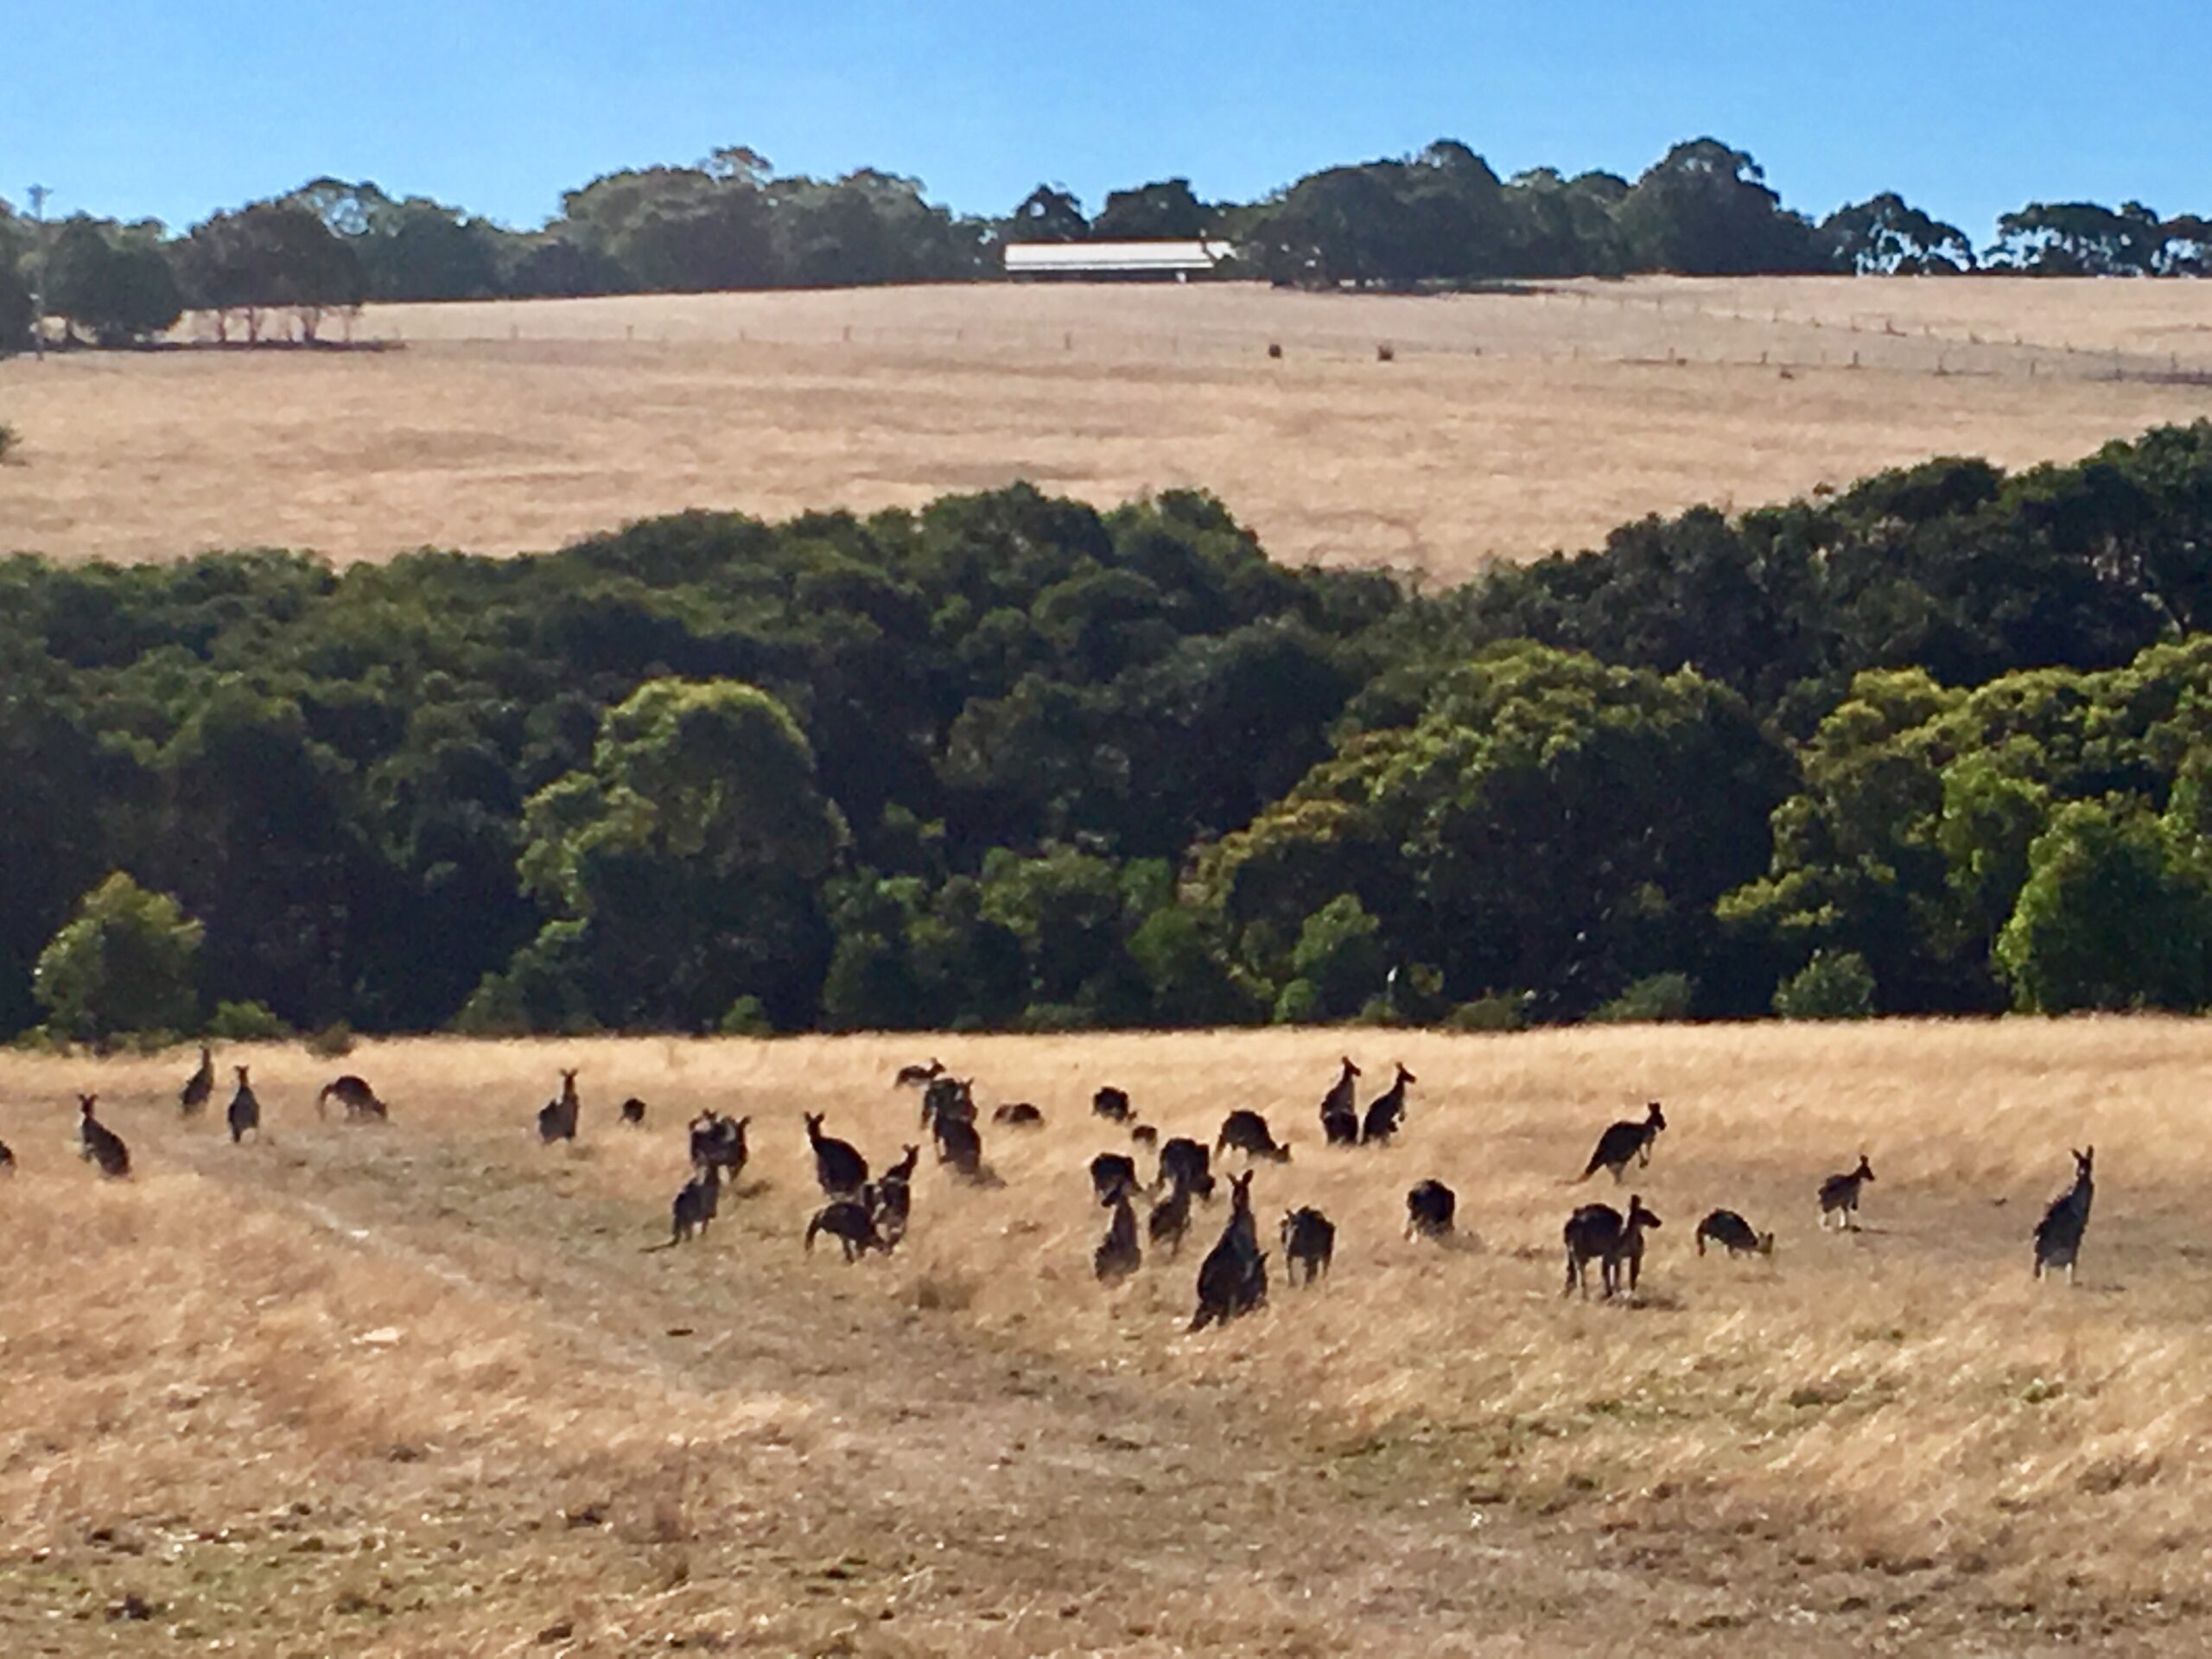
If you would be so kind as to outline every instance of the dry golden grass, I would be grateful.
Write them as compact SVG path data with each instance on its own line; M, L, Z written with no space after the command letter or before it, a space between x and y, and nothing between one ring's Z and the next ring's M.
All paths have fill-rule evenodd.
M312 1090L340 1067L285 1049L251 1050L270 1138L236 1150L169 1105L189 1061L9 1059L0 1073L0 1128L23 1166L0 1187L0 1247L17 1267L0 1309L0 1648L75 1655L127 1641L133 1595L160 1628L257 1652L512 1653L565 1624L556 1648L871 1653L1567 1653L1630 1637L1647 1652L2185 1649L2212 1641L2212 1578L2197 1520L2212 1497L2212 1255L2200 1222L2212 1160L2197 1103L2212 1033L2190 1021L1600 1029L1497 1039L1374 1032L1001 1039L372 1045L349 1059L394 1105L385 1129L317 1122ZM1229 1105L1265 1109L1297 1154L1256 1177L1263 1239L1287 1206L1318 1203L1340 1226L1332 1279L1294 1291L1225 1332L1185 1336L1197 1264L1226 1213L1217 1203L1182 1256L1110 1291L1093 1282L1087 1159L1124 1141L1085 1106L1101 1081L1128 1087L1147 1122L1209 1140ZM912 1234L896 1255L850 1268L798 1242L817 1198L798 1117L815 1109L879 1163L921 1136L893 1069L933 1049L995 1102L1037 1100L1045 1130L985 1133L1001 1186L957 1185L924 1159ZM1611 1182L1567 1189L1600 1128L1662 1098L1672 1125L1631 1185L1664 1217L1633 1306L1560 1300L1560 1222ZM752 1115L753 1164L704 1243L661 1250L689 1114L708 1103ZM1313 1111L1346 1046L1379 1082L1395 1057L1419 1073L1406 1134L1392 1148L1329 1152ZM2095 1142L2101 1181L2079 1288L2030 1281L2027 1236L2077 1144ZM95 1085L139 1162L130 1183L102 1185L71 1154L73 1090ZM1697 1218L1721 1204L1781 1234L1771 1263L1694 1255ZM1876 1169L1859 1236L1821 1234L1811 1193L1865 1148ZM1433 1174L1459 1191L1464 1238L1445 1249L1402 1238L1404 1191ZM587 1112L578 1149L540 1149L529 1128L559 1065L582 1065ZM633 1091L652 1104L643 1132L617 1127L613 1103Z
M1394 566L1454 581L1490 561L1591 544L1618 523L1708 500L1742 509L1940 453L1980 453L2008 466L2078 456L2107 440L2212 409L2212 389L2142 378L2212 369L2212 289L2192 283L1646 279L1446 300L1300 295L1251 287L976 287L374 308L357 332L407 344L383 355L96 355L0 362L0 409L25 437L21 463L0 468L0 544L70 557L162 558L209 548L283 544L359 560L425 544L496 553L541 550L639 516L699 505L781 516L818 505L870 510L1024 479L1102 503L1185 485L1217 491L1286 562Z

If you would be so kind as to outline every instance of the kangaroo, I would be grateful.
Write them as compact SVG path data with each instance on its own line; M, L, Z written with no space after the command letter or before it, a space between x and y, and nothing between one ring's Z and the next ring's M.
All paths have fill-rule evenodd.
M2076 1173L2073 1186L2051 1202L2034 1233L2034 1277L2040 1281L2047 1269L2064 1268L2069 1286L2075 1282L2079 1251L2089 1214L2093 1195L2094 1146L2084 1151L2072 1151Z
M858 1193L868 1182L868 1161L849 1143L821 1134L823 1116L820 1114L802 1114L816 1162L817 1181L827 1196L837 1198Z
M920 1124L924 1129L948 1121L975 1122L976 1112L971 1081L940 1077L931 1080L925 1089L920 1111Z
M920 1148L909 1145L900 1160L886 1169L873 1187L865 1190L866 1204L883 1240L887 1253L902 1240L911 1216L912 1191L911 1181Z
M984 1179L981 1136L971 1121L940 1117L936 1123L938 1160L970 1181Z
M1361 1126L1361 1140L1363 1144L1388 1143L1400 1127L1404 1114L1408 1085L1419 1080L1401 1064L1395 1064L1395 1079L1389 1089L1370 1103Z
M1156 1126L1139 1122L1129 1124L1129 1133L1131 1141L1134 1145L1154 1149L1159 1143L1159 1132Z
M1092 1103L1093 1115L1117 1122L1127 1122L1132 1116L1130 1098L1126 1091L1114 1086L1103 1086L1095 1092Z
M718 1166L709 1163L682 1187L672 1202L672 1245L704 1233L719 1211L720 1175Z
M894 1087L925 1087L945 1071L945 1067L940 1060L932 1058L926 1065L909 1065L901 1067L896 1075Z
M1408 1220L1406 1236L1408 1240L1417 1236L1437 1239L1450 1236L1455 1229L1456 1196L1449 1187L1434 1179L1427 1179L1409 1191L1407 1200Z
M261 1115L260 1105L248 1079L248 1066L236 1066L237 1087L226 1112L226 1120L233 1145L239 1143L246 1134L251 1133L259 1140Z
M11 1175L15 1173L16 1164L15 1154L4 1141L0 1141L0 1173Z
M1205 1145L1188 1137L1177 1136L1161 1145L1159 1158L1159 1182L1172 1182L1186 1186L1199 1200L1211 1201L1217 1185L1211 1168L1211 1154Z
M1643 1122L1620 1121L1605 1128L1578 1181L1586 1181L1601 1167L1611 1171L1617 1183L1623 1179L1627 1164L1634 1158L1640 1167L1648 1166L1656 1136L1668 1126L1659 1102L1649 1102L1646 1118Z
M200 1049L200 1065L183 1086L179 1097L181 1113L187 1116L195 1116L205 1109L211 1096L216 1074L210 1047L203 1045Z
M1249 1193L1253 1174L1249 1171L1232 1179L1232 1212L1224 1233L1201 1265L1198 1284L1198 1306L1188 1331L1194 1332L1211 1323L1225 1323L1264 1304L1267 1295L1267 1255L1259 1249Z
M104 1176L113 1179L126 1177L130 1173L130 1159L127 1147L120 1135L98 1122L94 1115L97 1096L80 1095L80 1119L79 1132L81 1155L97 1164Z
M1112 1282L1138 1270L1141 1259L1136 1224L1128 1190L1118 1191L1111 1203L1113 1213L1106 1236L1094 1252L1094 1273L1101 1281Z
M1192 1188L1180 1180L1175 1180L1167 1197L1155 1201L1147 1218L1147 1236L1154 1248L1166 1247L1171 1257L1179 1255L1180 1245L1188 1230L1191 1212Z
M1301 1263L1305 1270L1305 1283L1310 1286L1318 1274L1325 1276L1331 1266L1336 1228L1321 1211L1308 1206L1285 1214L1280 1230L1288 1281L1297 1285Z
M334 1097L338 1100L348 1122L372 1119L381 1121L388 1118L387 1109L364 1078L348 1073L335 1079L319 1092L316 1101L318 1117L325 1114L328 1102Z
M623 1101L619 1109L620 1120L624 1125L631 1127L643 1127L647 1111L647 1103L640 1097L632 1096Z
M1608 1205L1595 1203L1577 1209L1562 1230L1567 1250L1567 1281L1563 1294L1571 1295L1579 1288L1586 1300L1586 1263L1592 1258L1600 1261L1603 1293L1608 1300L1618 1293L1624 1264L1630 1295L1637 1288L1643 1251L1643 1232L1662 1226L1661 1219L1643 1206L1639 1195L1631 1195L1627 1217Z
M1819 1191L1821 1224L1825 1230L1832 1215L1838 1218L1840 1230L1858 1230L1857 1217L1861 1185L1876 1179L1863 1152L1856 1169L1847 1173L1832 1175L1823 1181Z
M1746 1255L1772 1255L1775 1236L1772 1232L1758 1233L1741 1216L1732 1211L1716 1208L1700 1223L1695 1236L1696 1252L1700 1257L1706 1254L1707 1240L1726 1249L1731 1258Z
M1325 1093L1320 1103L1319 1116L1330 1145L1349 1144L1357 1140L1359 1121L1357 1109L1355 1079L1363 1074L1349 1057L1343 1057L1339 1077ZM1350 1132L1348 1140L1342 1133L1348 1121Z
M750 1118L729 1119L709 1109L690 1121L688 1126L688 1154L694 1169L717 1168L733 1185L745 1168L749 1154L745 1132Z
M810 1220L804 1235L804 1248L810 1255L817 1233L825 1232L839 1239L848 1264L872 1249L888 1254L888 1248L878 1230L868 1207L855 1198L842 1198L828 1204Z
M1033 1103L1025 1102L1002 1103L995 1109L991 1116L995 1123L1014 1128L1032 1128L1043 1127L1044 1118L1040 1109Z
M576 1140L580 1115L580 1098L576 1087L577 1070L563 1069L561 1072L563 1084L561 1096L541 1109L537 1116L537 1128L541 1143L548 1145L560 1139L573 1142Z
M1088 1168L1097 1200L1101 1205L1110 1205L1120 1192L1136 1191L1138 1185L1135 1160L1124 1154L1103 1153L1094 1157Z
M1281 1163L1290 1160L1290 1149L1276 1142L1264 1117L1255 1111L1239 1109L1227 1114L1215 1147L1216 1154L1229 1147L1243 1153L1249 1160L1265 1157Z

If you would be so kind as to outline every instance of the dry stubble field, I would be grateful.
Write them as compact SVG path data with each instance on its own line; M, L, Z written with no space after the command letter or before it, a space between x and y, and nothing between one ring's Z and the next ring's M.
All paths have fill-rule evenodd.
M2031 280L1642 279L1450 298L1294 295L1246 284L1168 288L984 286L372 308L356 334L404 342L394 353L96 354L0 362L0 416L24 434L22 463L0 468L0 547L73 557L156 559L235 545L302 547L349 562L429 544L495 554L543 550L637 517L699 505L778 516L821 505L873 510L1025 479L1106 505L1171 486L1215 490L1287 562L1394 567L1452 582L1490 562L1592 544L1618 523L1708 500L1740 510L1938 454L1981 454L2008 466L2075 458L2107 440L2212 412L2212 283Z
M337 1066L288 1049L250 1049L269 1135L238 1149L171 1104L189 1060L9 1058L0 1069L0 1128L22 1165L1 1186L0 1650L61 1655L214 1648L242 1653L1461 1654L2185 1651L2212 1643L2212 1582L2201 1519L2212 1498L2212 1250L2202 1221L2212 1166L2199 1100L2212 1033L2192 1021L2126 1021L1586 1030L1492 1039L1376 1032L942 1040L982 1101L1037 1100L1047 1128L986 1135L1001 1186L958 1185L925 1160L907 1243L854 1268L798 1243L815 1198L798 1115L813 1109L879 1162L918 1135L914 1097L887 1084L914 1046L889 1039L373 1044L349 1058L393 1103L387 1128L318 1122L310 1099ZM1110 1079L1161 1129L1209 1136L1229 1104L1267 1109L1296 1154L1256 1178L1264 1237L1288 1205L1319 1203L1341 1228L1333 1277L1295 1291L1224 1332L1185 1335L1197 1261L1227 1206L1204 1217L1194 1248L1110 1291L1092 1282L1086 1160L1123 1141L1084 1105ZM1664 1218L1634 1306L1561 1300L1558 1230L1596 1130L1656 1096L1672 1122L1634 1186ZM659 1251L689 1113L709 1103L752 1116L753 1164L704 1243ZM1419 1074L1406 1135L1391 1148L1328 1152L1313 1113L1347 1043L1376 1083L1401 1056ZM2086 1141L2101 1176L2080 1287L2030 1281L2027 1234ZM101 1184L69 1146L74 1090L93 1088L137 1155L131 1181ZM1780 1232L1772 1263L1695 1257L1690 1234L1715 1203ZM1857 1237L1816 1230L1813 1188L1866 1149L1877 1173ZM1432 1174L1459 1190L1465 1238L1451 1249L1403 1239L1402 1193ZM560 1065L581 1065L587 1109L576 1150L538 1148L529 1127ZM613 1103L634 1090L652 1104L642 1133L613 1123Z

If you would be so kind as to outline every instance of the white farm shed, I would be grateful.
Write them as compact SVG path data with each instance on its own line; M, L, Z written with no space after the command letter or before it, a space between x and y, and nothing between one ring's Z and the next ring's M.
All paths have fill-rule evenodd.
M1185 280L1192 275L1209 275L1234 255L1230 244L1221 240L1101 241L1066 243L1011 243L1003 249L1005 270L1010 277L1071 279L1155 277Z

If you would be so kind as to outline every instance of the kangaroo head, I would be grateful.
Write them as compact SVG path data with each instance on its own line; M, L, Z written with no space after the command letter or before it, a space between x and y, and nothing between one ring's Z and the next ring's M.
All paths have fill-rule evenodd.
M1342 1057L1341 1063L1344 1074L1349 1077L1357 1077L1363 1075L1362 1071L1349 1057Z
M1761 1255L1770 1256L1773 1254L1775 1234L1770 1231L1766 1233L1757 1235L1757 1250Z
M1249 1212L1250 1207L1249 1191L1253 1178L1253 1172L1248 1171L1243 1174L1232 1178L1232 1204L1236 1211Z
M1865 1182L1872 1182L1875 1177L1866 1154L1862 1153L1857 1168L1853 1173L1854 1179Z
M572 1069L563 1068L559 1072L565 1084L573 1084L578 1077L580 1068Z
M1667 1128L1667 1123L1659 1102L1653 1101L1647 1103L1647 1127L1654 1132Z
M2084 1151L2073 1151L2072 1155L2077 1166L2077 1179L2085 1182L2091 1179L2094 1158L2094 1146Z
M807 1132L810 1138L817 1137L823 1120L823 1115L816 1113L803 1113L803 1118Z
M1663 1225L1659 1217L1643 1205L1640 1195L1632 1195L1626 1224L1629 1229L1644 1228L1656 1230Z
M1402 1086L1417 1082L1418 1078L1413 1074L1401 1063L1395 1063L1397 1083Z
M233 1067L238 1082L242 1086L247 1084L249 1068L245 1065L241 1065Z
M92 1117L97 1101L97 1096L90 1094L79 1094L80 1114L86 1118Z

